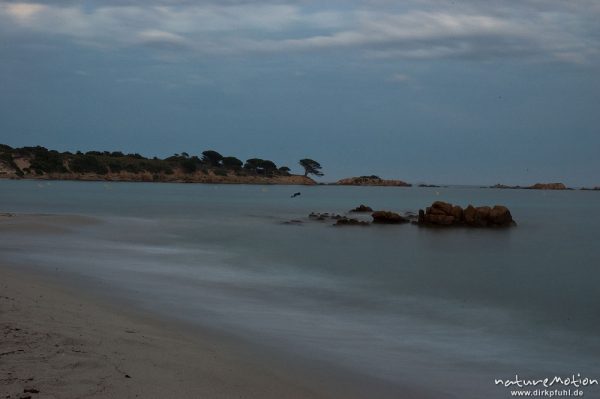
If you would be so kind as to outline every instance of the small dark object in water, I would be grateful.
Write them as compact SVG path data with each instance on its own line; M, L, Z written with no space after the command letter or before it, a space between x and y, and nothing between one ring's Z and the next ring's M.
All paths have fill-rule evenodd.
M402 216L397 213L388 211L376 211L372 213L373 223L388 224L399 224L408 222L408 219Z
M291 220L282 222L284 223L282 224L289 225L301 225L303 222L301 220L293 219Z
M294 198L301 195L301 193L299 192L294 193L291 197L292 198Z
M373 209L370 207L363 204L361 204L361 205L351 210L350 212L357 212L355 213L364 212L373 212Z

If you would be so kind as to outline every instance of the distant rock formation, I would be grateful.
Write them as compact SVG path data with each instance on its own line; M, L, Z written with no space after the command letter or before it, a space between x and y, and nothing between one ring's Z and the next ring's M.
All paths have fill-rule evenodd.
M373 223L380 224L396 224L407 223L409 220L397 213L388 211L376 211L372 213Z
M488 206L476 207L470 205L464 209L459 206L440 201L436 201L429 207L425 210L419 210L418 224L424 226L457 226L480 227L506 227L516 225L509 210L504 206L496 205L492 208Z
M438 188L442 186L431 184L419 184L418 187L423 188Z
M531 189L548 190L565 190L568 188L562 183L537 183L527 188Z
M351 177L339 180L334 184L339 185L364 186L384 186L407 187L411 187L412 185L403 181L399 180L386 180L374 175L370 176Z
M600 186L595 187L591 188L583 187L579 190L588 191L600 191Z
M537 183L531 186L510 186L502 184L497 184L489 188L504 189L525 189L548 190L567 190L568 188L562 183Z
M522 189L526 187L516 186L510 186L502 184L497 184L493 186L488 187L490 188L501 189Z

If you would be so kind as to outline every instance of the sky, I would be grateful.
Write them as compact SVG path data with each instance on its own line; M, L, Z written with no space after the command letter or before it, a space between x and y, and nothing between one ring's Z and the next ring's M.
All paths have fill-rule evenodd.
M309 157L321 162L325 175L320 181L370 174L417 183L460 184L526 184L561 181L574 186L600 184L600 0L405 0L338 1L200 0L61 0L30 2L0 0L0 142L14 146L39 145L63 151L118 150L162 157L185 151L196 155L209 148L244 160L253 157L270 159L299 173L298 159Z

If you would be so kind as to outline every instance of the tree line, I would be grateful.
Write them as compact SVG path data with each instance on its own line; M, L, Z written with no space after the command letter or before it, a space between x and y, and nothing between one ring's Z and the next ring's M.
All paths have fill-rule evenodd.
M84 153L80 151L74 153L51 150L41 146L13 148L7 145L0 144L0 162L14 169L18 175L33 174L41 175L47 173L93 173L103 175L109 173L119 173L123 171L133 173L149 172L155 174L174 174L176 169L188 174L200 172L207 173L211 172L215 174L224 176L233 173L239 175L289 176L291 171L290 167L284 166L278 167L273 161L259 158L249 158L245 162L233 156L223 156L219 152L212 150L203 151L200 156L184 152L162 159L157 157L147 158L137 153L130 153L126 154L120 151L89 151ZM299 164L304 170L304 175L323 176L321 164L311 159L300 159ZM14 160L25 157L29 162L29 167L21 169Z

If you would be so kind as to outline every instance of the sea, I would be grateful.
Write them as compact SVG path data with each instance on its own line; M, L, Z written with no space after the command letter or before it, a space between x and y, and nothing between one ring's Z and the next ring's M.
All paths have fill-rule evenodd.
M373 187L242 185L6 180L0 182L0 211L18 215L0 222L18 225L21 215L35 215L36 228L0 229L0 261L54 273L138 309L196 327L216 330L310 365L325 365L366 384L376 392L380 383L401 399L409 391L420 397L451 398L508 398L516 387L497 380L539 380L557 377L600 379L600 192L491 189L476 187ZM506 205L518 226L504 229L426 228L410 224L333 227L333 220L317 221L307 217L311 211L344 214L362 203L380 211L417 212L438 199L460 205ZM598 385L577 388L573 383L536 388L582 390L589 398L600 394Z

